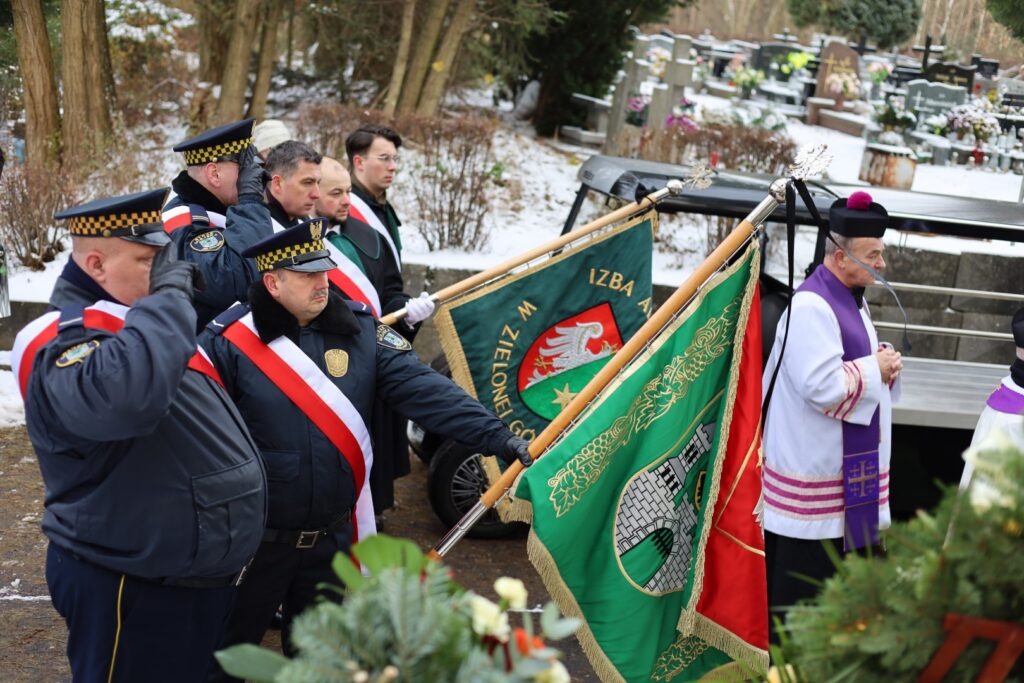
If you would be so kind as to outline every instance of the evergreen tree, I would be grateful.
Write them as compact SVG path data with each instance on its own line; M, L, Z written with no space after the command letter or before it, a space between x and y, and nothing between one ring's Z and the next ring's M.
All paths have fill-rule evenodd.
M976 466L969 493L950 488L934 513L919 512L915 520L895 524L884 535L889 551L885 558L848 555L814 601L791 609L787 616L788 659L798 667L798 681L857 680L915 681L946 638L942 620L950 613L1014 623L1024 623L1024 485L1024 456L1002 432L997 432L964 455ZM977 640L966 649L944 681L967 683L975 678L996 644L990 640ZM1006 681L1024 681L1024 660L1018 660Z
M902 43L913 35L921 18L921 0L787 0L787 7L797 27L816 26L828 32L857 38L862 32L881 47L887 48ZM1023 3L1007 0L1007 4L1021 5Z
M994 19L1005 27L1013 37L1024 42L1024 0L986 0L986 7Z
M565 15L561 22L529 41L527 51L533 62L531 77L539 79L541 86L534 122L539 134L551 135L558 125L572 122L571 95L576 92L597 97L604 97L623 63L624 54L630 47L631 36L628 26L662 21L672 7L690 5L694 0L610 0L598 3L587 0L552 0L550 8Z

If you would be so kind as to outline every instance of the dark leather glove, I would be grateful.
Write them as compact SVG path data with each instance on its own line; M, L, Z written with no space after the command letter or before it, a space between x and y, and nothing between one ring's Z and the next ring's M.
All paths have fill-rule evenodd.
M237 182L238 203L263 203L265 186L268 180L266 170L257 162L254 145L250 144L241 154L239 160L239 170Z
M523 439L517 436L512 436L504 443L503 452L500 457L507 463L511 463L514 459L518 459L525 468L532 464L533 459L529 452L529 443Z
M155 257L150 271L150 294L154 294L164 289L176 289L184 293L191 302L193 299L195 290L201 290L203 286L202 276L197 266L189 262L177 260L176 255L176 247L173 243L162 248Z

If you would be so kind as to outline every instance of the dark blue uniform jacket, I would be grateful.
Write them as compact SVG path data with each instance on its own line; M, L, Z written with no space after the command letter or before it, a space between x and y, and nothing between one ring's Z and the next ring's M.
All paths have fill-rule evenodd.
M506 440L513 435L503 423L455 384L419 361L407 342L389 328L380 324L362 304L346 301L332 291L326 310L304 329L258 282L250 291L249 306L238 306L214 321L200 337L262 452L271 493L267 527L281 529L315 529L331 525L355 504L355 480L347 461L315 425L231 342L219 333L251 309L260 339L266 343L286 334L344 392L368 426L375 397L379 397L396 411L434 432L446 435L471 448L487 454L500 453ZM349 355L347 369L342 377L330 376L324 354L330 349L341 349Z
M194 309L183 293L163 291L135 302L119 334L71 325L37 353L27 390L25 410L29 436L37 453L45 485L44 533L55 543L102 567L142 577L220 577L237 572L253 555L261 540L267 505L264 474L258 452L237 410L221 387L204 375L185 368L196 349ZM53 309L72 311L110 296L80 271L71 266L57 283L50 302ZM91 341L98 342L87 355L75 354L80 362L58 362L66 349Z
M194 303L198 318L197 324L200 331L212 319L236 302L245 301L249 286L259 278L253 261L240 256L244 250L273 233L269 209L260 202L246 202L227 208L209 191L183 171L171 182L175 195L169 200L164 210L187 205L191 213L192 224L174 230L171 234L179 259L195 263L201 270L204 282L203 290L197 291ZM210 212L226 216L226 225L220 228L211 223Z

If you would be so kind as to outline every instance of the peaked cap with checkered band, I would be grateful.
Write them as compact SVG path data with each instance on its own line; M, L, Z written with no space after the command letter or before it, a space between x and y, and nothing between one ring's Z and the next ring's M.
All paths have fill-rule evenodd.
M250 118L244 120L224 125L204 132L173 147L174 152L183 153L187 165L202 165L210 162L225 161L237 161L240 154L252 143L252 132L254 119Z
M163 229L162 208L168 189L160 189L100 199L53 214L56 220L68 220L67 227L72 237L116 237L153 246L163 246L169 243L170 239Z
M244 251L242 255L248 258L255 258L257 268L261 273L280 268L302 272L319 272L328 271L338 266L330 257L323 240L327 225L326 218L313 218L274 234L256 243Z

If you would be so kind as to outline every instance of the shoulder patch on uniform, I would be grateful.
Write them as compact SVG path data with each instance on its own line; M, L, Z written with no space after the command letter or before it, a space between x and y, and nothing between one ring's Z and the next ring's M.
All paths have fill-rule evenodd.
M370 315L374 315L372 309L364 303L348 299L344 302L353 313L361 313Z
M376 327L376 333L377 343L384 347L402 351L408 351L413 349L407 340L389 326L381 324Z
M220 250L224 246L225 240L223 234L217 230L211 230L198 235L190 240L189 245L192 250L198 252L212 252Z
M206 325L206 329L211 330L214 334L218 335L222 333L235 322L240 319L249 312L250 308L247 304L236 303L224 311L213 319Z
M77 363L81 363L100 346L99 340L90 340L90 341L77 344L70 347L63 352L55 361L55 365L60 368L68 367Z

